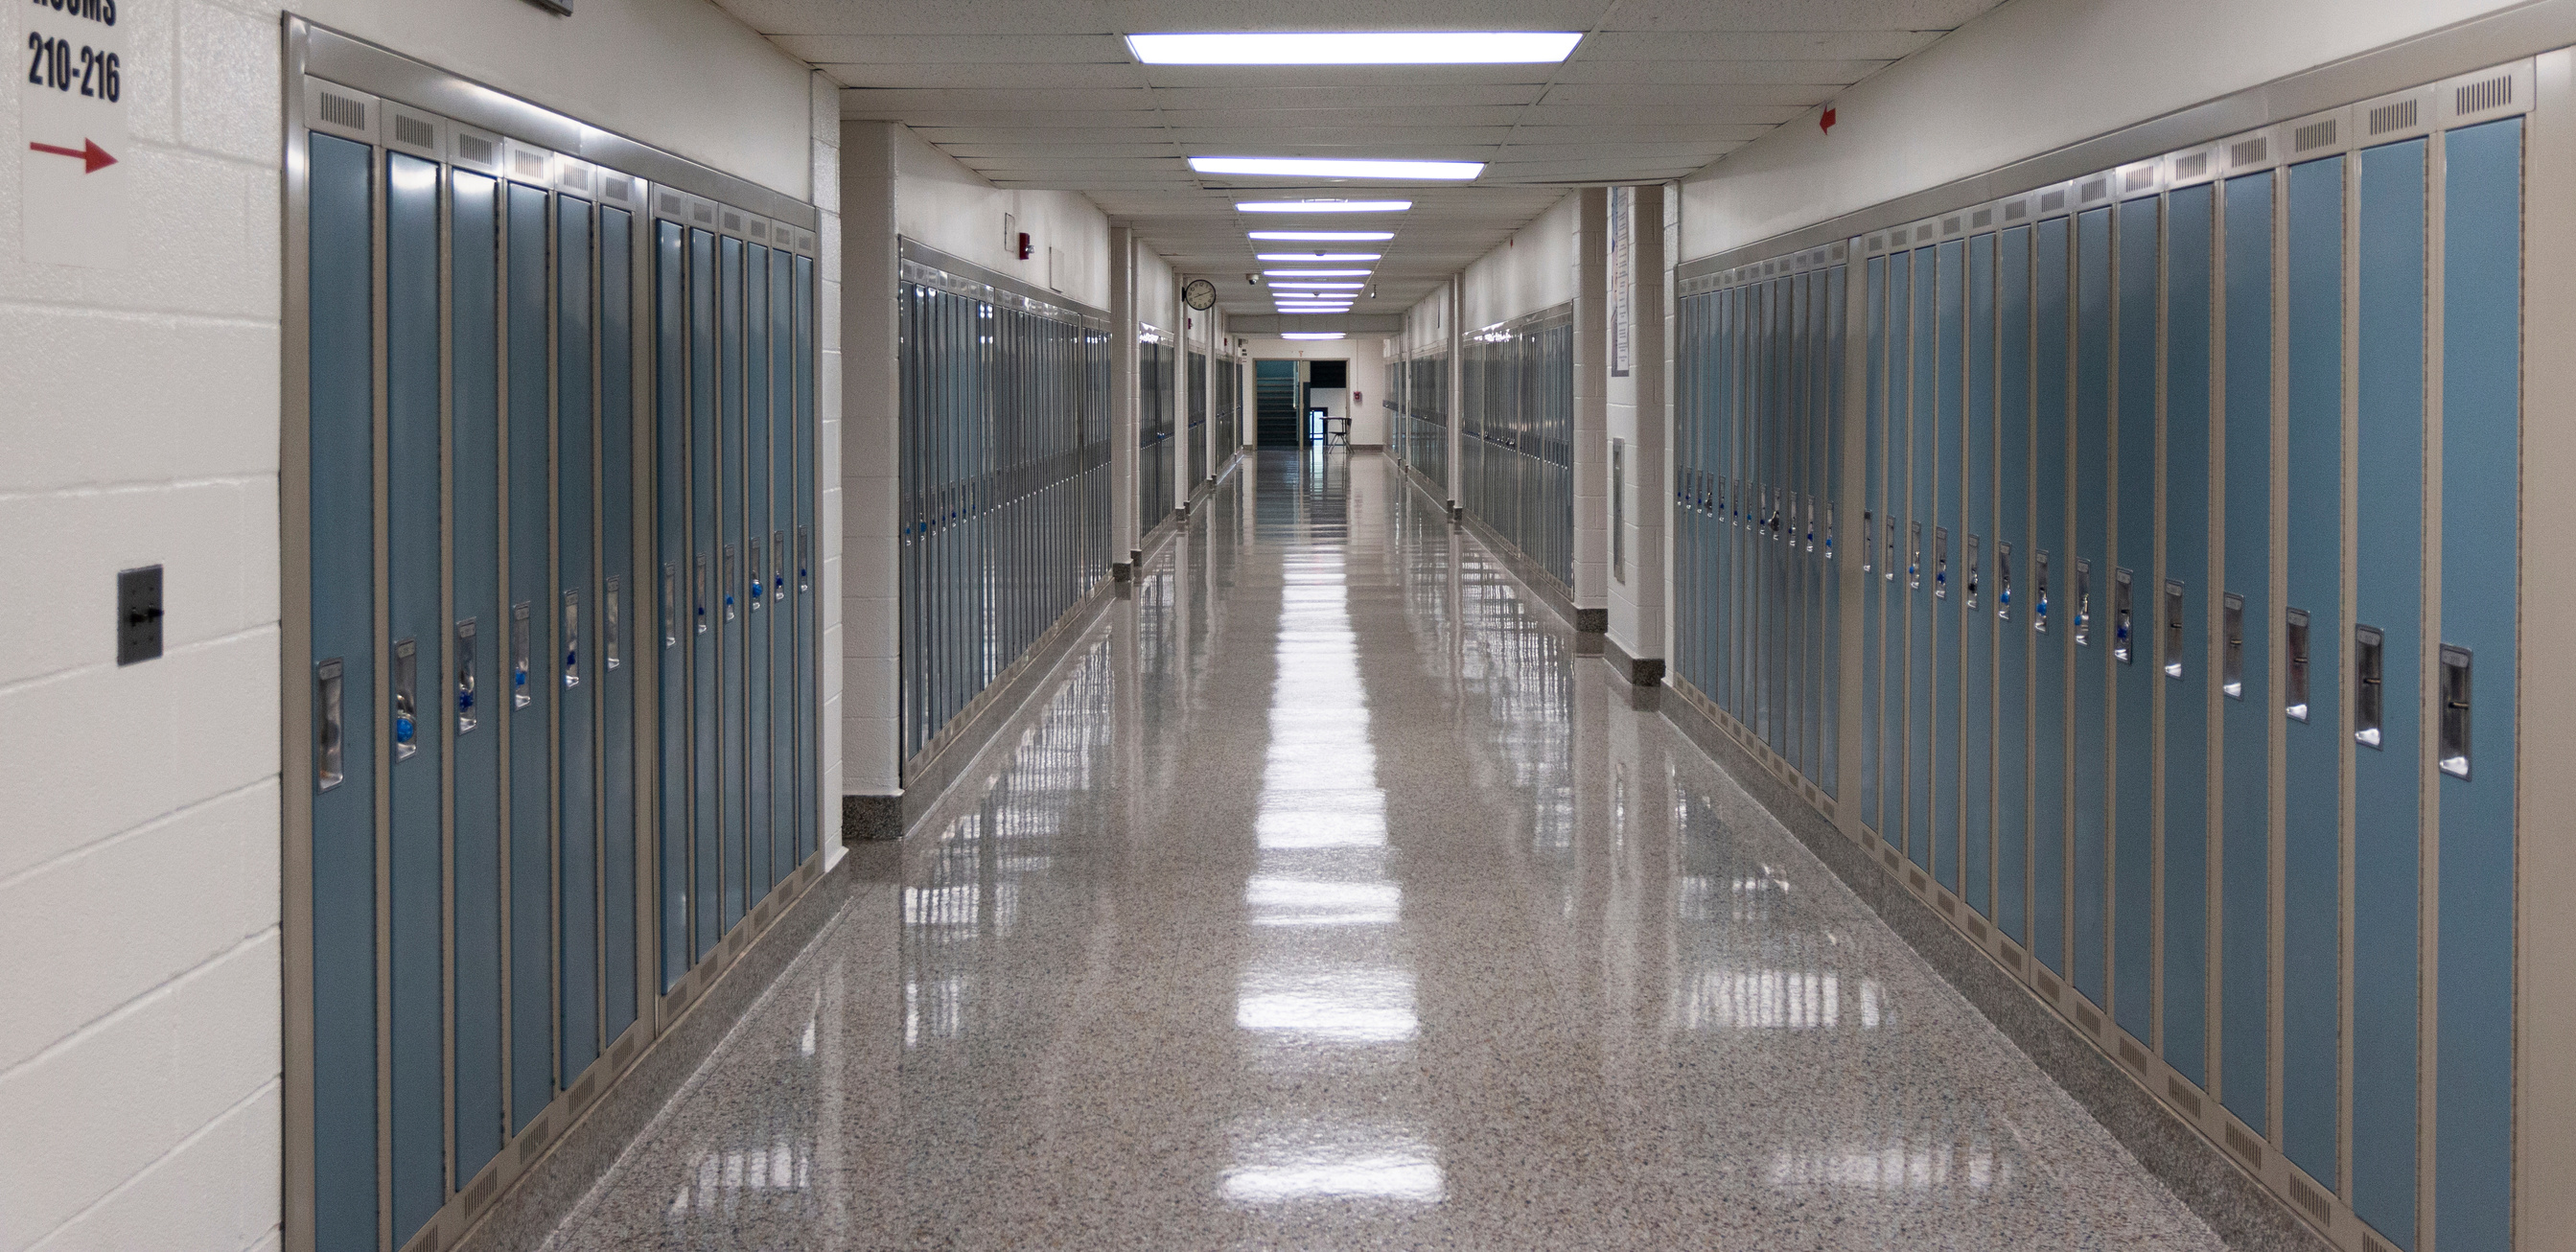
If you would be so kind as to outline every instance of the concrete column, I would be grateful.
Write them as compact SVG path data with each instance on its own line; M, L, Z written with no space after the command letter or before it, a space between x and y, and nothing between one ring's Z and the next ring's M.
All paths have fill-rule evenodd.
M1109 233L1111 288L1111 439L1113 579L1124 580L1132 575L1132 564L1140 549L1138 473L1139 457L1138 368L1139 364L1135 290L1135 241L1131 227L1112 227Z
M1577 631L1600 632L1606 629L1608 594L1608 437L1606 423L1608 364L1607 300L1609 280L1608 189L1586 188L1578 192L1576 240L1573 365L1574 372L1573 491L1573 598Z
M895 126L881 121L850 121L842 124L840 183L842 281L839 292L839 344L843 369L839 456L841 567L837 586L842 614L840 716L843 837L886 837L899 833L901 784L900 573L901 439L896 282Z
M1667 573L1664 552L1667 451L1670 433L1663 213L1666 191L1662 184L1623 189L1627 201L1631 366L1622 376L1613 360L1607 383L1607 434L1621 449L1620 471L1612 485L1618 496L1620 534L1613 537L1618 559L1610 563L1608 642L1629 660L1632 681L1658 682L1665 658ZM1615 288L1606 291L1608 300L1621 298Z

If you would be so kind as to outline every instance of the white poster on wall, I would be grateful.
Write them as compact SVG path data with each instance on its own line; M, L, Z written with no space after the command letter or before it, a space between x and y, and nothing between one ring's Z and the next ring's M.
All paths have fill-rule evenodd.
M1611 290L1609 294L1612 348L1611 373L1613 377L1628 377L1632 366L1633 284L1632 218L1633 188L1612 186L1609 193L1610 267Z
M20 48L26 69L21 78L21 193L22 259L34 263L110 268L123 267L130 252L130 168L124 164L128 138L124 75L128 46L117 0L39 0L19 6L26 34Z

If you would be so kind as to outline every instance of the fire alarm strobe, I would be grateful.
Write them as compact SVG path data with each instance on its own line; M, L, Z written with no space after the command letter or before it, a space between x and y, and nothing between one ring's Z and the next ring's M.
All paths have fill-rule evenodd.
M1191 280L1183 289L1183 298L1188 307L1194 310L1205 311L1211 309L1217 301L1217 290L1210 281L1202 278Z

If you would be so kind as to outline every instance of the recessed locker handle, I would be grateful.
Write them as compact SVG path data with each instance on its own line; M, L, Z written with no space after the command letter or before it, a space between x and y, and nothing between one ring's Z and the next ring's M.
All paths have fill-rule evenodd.
M2075 573L2076 614L2073 641L2077 647L2089 646L2090 630L2090 583L2091 565L2089 559L2079 558L2076 564Z
M621 578L611 577L604 581L603 589L604 595L601 618L603 633L602 659L606 670L616 671L622 665L622 609Z
M798 562L798 575L797 590L801 594L810 590L810 572L812 565L812 550L808 529L801 525L797 528Z
M1973 611L1978 608L1981 576L1981 538L1974 534L1968 534L1966 541L1965 609Z
M2230 699L2243 700L2244 691L2243 652L2244 597L2236 593L2224 593L2222 600L2222 625L2224 645L2222 659L2222 691Z
M1874 511L1865 509L1863 523L1862 573L1873 573L1875 561L1875 522Z
M1907 571L1909 590L1919 590L1922 584L1921 575L1923 560L1923 527L1920 521L1911 522L1911 541Z
M2444 644L2439 651L2441 709L2440 707L2438 764L2443 773L2465 780L2470 778L2472 673L2472 654L2467 648Z
M511 640L512 692L514 709L528 707L534 700L530 688L532 649L532 603L523 601L512 606Z
M2379 628L2357 624L2355 628L2355 688L2354 737L2358 743L2376 750L2384 750L2385 693L2384 688L2384 634Z
M760 612L765 606L767 581L764 569L763 558L765 546L755 536L747 543L749 609L753 612Z
M2306 610L2291 608L2285 610L2284 648L2285 658L2285 714L2291 720L2304 723L2310 721L2310 640L2311 616Z
M665 562L662 568L661 593L661 616L665 648L676 646L678 618L677 568L675 563Z
M1949 533L1946 527L1935 527L1934 564L1934 596L1936 600L1947 600L1949 587L1947 577L1948 569Z
M1896 564L1899 552L1899 535L1897 522L1890 518L1885 524L1885 534L1886 540L1885 555L1886 569L1882 577L1887 581L1893 582L1897 576Z
M460 736L473 732L479 725L477 639L477 619L467 618L457 622L454 627L454 678L456 733Z
M773 600L783 600L786 594L787 545L784 530L774 530L771 543L772 559L770 568L773 581Z
M581 682L580 660L578 647L580 636L579 618L580 614L579 595L578 591L565 591L562 597L561 637L563 645L562 684L567 688L578 687Z
M2185 589L2182 581L2169 579L2164 582L2163 611L2163 672L2168 679L2179 680L2184 677L2184 638Z
M2012 589L2013 578L2011 564L2012 548L2009 541L1999 541L1997 545L1997 569L1996 573L1998 600L1997 619L2008 623L2011 619Z
M392 726L395 762L400 762L417 754L419 750L418 685L418 652L416 639L405 638L394 643L391 663L392 707Z
M2034 562L2034 591L2033 630L2035 634L2047 634L2051 605L2050 596L2049 553L2043 550L2035 553Z
M2114 626L2113 656L2116 661L2123 664L2134 664L2134 577L2131 570L2115 566L2114 577Z
M315 673L314 702L314 768L316 792L326 792L341 785L345 779L344 765L343 684L344 664L340 658L332 658L316 664Z
M694 577L694 600L695 634L706 634L711 627L708 598L709 558L702 553L695 558Z
M1834 504L1829 501L1824 505L1824 524L1823 551L1825 559L1831 561L1834 556L1836 521Z
M1805 496L1803 500L1806 551L1811 555L1817 551L1816 523L1817 519L1817 502L1813 496Z

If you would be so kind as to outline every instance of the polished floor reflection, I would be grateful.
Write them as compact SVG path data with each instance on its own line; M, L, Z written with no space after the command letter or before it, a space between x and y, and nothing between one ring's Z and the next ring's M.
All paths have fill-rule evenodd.
M1227 482L919 831L901 845L859 849L855 897L547 1246L562 1249L1220 1248L2217 1248L2213 1236L1694 747L1611 692L1609 676L1379 456L1267 454Z

